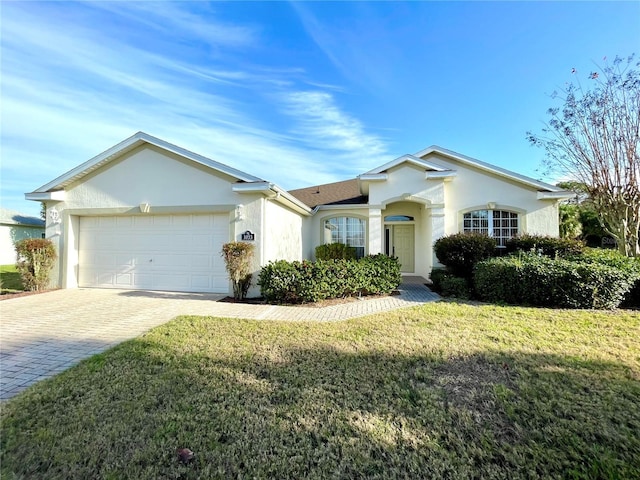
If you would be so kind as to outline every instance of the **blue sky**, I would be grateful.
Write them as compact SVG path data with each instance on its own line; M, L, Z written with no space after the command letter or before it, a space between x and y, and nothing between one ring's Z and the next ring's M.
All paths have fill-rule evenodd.
M413 153L434 144L537 178L553 182L539 171L544 153L526 143L526 130L539 131L553 101L548 96L571 80L574 67L582 83L604 58L640 53L640 2L307 2L299 3L277 2L19 2L7 1L1 3L1 206L37 216L40 205L24 200L24 195L140 130L290 189L351 178L406 153Z

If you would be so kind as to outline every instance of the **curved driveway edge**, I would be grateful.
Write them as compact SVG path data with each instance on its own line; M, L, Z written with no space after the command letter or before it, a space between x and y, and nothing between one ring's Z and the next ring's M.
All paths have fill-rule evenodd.
M304 321L337 321L416 305L440 299L423 285L424 279L417 277L407 277L399 288L400 295L353 302L321 308L241 304L218 302L224 295L96 289L68 289L0 301L0 400L6 400L38 381L56 375L84 359L137 336L180 315L196 315L237 318Z

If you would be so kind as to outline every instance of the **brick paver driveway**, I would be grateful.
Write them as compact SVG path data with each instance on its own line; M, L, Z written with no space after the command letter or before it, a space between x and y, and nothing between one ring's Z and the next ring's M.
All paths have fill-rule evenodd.
M0 301L1 324L0 329L0 399L9 398L37 381L54 375L90 356L105 350L125 340L132 338L181 314L211 314L212 300L220 299L222 295L196 294L178 294L98 289L70 289Z
M68 289L0 301L0 400L8 399L38 381L52 376L93 355L134 337L179 315L203 315L223 317L258 319L335 321L416 305L440 298L424 286L424 279L417 277L405 277L399 295L361 301L321 308L241 304L217 302L224 295L96 289Z

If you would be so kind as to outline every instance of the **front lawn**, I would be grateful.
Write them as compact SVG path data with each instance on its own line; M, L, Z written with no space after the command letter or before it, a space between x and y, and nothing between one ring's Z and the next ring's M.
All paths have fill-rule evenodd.
M0 290L1 294L22 292L24 289L21 279L20 275L17 271L15 265L2 265L0 268Z
M593 312L436 303L345 322L327 323L294 323L194 317L183 317L86 361L53 379L40 383L2 406L1 463L2 478L97 478L108 479L209 478L447 478L452 479L613 478L640 478L640 313L627 311ZM195 451L195 462L180 464L175 449L185 447Z

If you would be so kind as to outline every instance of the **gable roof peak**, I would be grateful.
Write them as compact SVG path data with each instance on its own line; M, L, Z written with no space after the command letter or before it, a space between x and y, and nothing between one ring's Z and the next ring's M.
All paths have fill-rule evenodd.
M515 181L524 184L534 187L540 190L552 192L559 192L564 191L560 188L555 186L509 170L477 159L436 145L432 145L414 154L414 156L422 158L430 154L435 153L442 155L464 165L471 166L481 170L489 172Z
M363 176L382 173L394 167L405 163L409 163L418 167L426 170L439 171L437 172L448 170L440 166L435 164L418 157L418 156L410 154L405 154L389 162L365 173Z
M34 193L41 192L48 192L62 189L87 175L91 172L109 163L115 159L145 144L149 144L187 159L216 171L223 173L243 182L260 182L264 180L188 150L155 137L139 130L133 135L67 172L48 183L35 190Z

